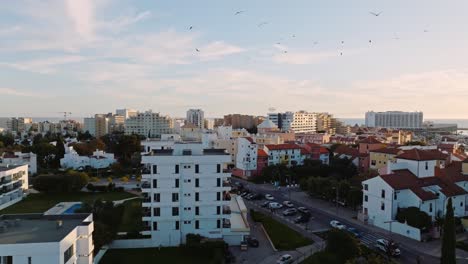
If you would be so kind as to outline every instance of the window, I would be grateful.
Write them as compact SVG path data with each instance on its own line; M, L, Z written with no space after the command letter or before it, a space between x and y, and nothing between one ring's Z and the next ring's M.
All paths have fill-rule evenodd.
M153 179L153 188L157 188L157 179Z
M180 229L180 225L179 221L176 221L175 224L175 230L179 230Z
M175 174L179 174L179 165L175 165Z
M28 257L28 264L32 264L32 257Z
M153 174L157 174L157 165L153 165Z
M460 202L460 207L463 207L463 202Z
M199 171L199 164L195 164L195 173L197 173L198 175Z
M219 215L220 215L221 209L221 207L219 206L217 206L216 214Z
M221 228L221 221L219 218L217 221L217 228Z
M157 222L153 222L153 231L157 231L158 229L158 227Z
M158 207L154 208L153 209L153 216L158 216L156 217L160 216L160 208Z
M385 198L385 190L382 190L381 193L381 198Z
M195 229L199 229L199 220L195 220Z
M64 263L66 263L74 254L74 248L72 244L64 253Z
M364 184L364 190L366 190L367 192L368 188L368 184Z
M425 170L428 170L428 162L426 160L425 165Z
M216 200L219 201L221 200L221 193L219 192L217 192L217 196Z
M195 187L197 187L198 189L199 185L199 180L197 177L195 180Z
M431 202L429 205L429 212L432 212L433 211L433 207Z
M219 178L217 178L217 185L215 186L220 187L221 185L221 179Z
M397 193L394 193L394 200L397 200Z
M195 201L199 201L199 194L197 191L195 194Z
M179 194L177 193L172 193L172 202L178 202L179 200Z
M175 188L179 188L179 179L175 179Z
M366 194L364 197L364 201L367 202L368 202L368 196Z
M155 193L153 196L153 202L160 202L160 193Z
M385 204L383 201L381 204L381 210L384 211L385 209Z
M376 161L374 160L372 160L371 163L372 166L375 166L376 165Z
M179 208L177 207L172 207L172 216L178 216L179 214Z
M217 164L217 173L221 173L221 164Z
M195 215L199 215L199 207L197 207L199 206L195 207Z

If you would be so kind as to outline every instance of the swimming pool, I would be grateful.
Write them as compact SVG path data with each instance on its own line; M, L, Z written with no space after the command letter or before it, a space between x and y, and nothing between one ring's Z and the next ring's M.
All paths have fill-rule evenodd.
M81 204L77 203L78 204L75 204L70 207L61 214L73 214L76 210L81 208Z

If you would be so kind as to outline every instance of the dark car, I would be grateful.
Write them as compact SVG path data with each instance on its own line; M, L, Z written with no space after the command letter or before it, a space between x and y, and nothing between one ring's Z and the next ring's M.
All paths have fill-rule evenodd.
M309 221L310 217L306 215L301 215L299 216L294 219L294 223L305 223Z
M362 233L357 229L352 227L349 227L348 229L347 227L347 231L357 238L361 238L362 237Z
M297 213L297 209L293 208L288 208L290 209L285 209L287 210L283 211L283 215L286 216L291 216L296 214Z
M310 215L310 211L305 207L298 207L297 210L302 214L311 216Z
M246 240L249 246L252 247L256 248L259 247L259 242L256 238L252 237L247 237Z

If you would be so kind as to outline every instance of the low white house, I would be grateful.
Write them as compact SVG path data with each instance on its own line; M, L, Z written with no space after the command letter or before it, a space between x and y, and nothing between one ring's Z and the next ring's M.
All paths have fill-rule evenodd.
M28 189L28 165L7 165L3 166L0 166L0 210L5 208L9 206L22 200L24 195L24 191Z
M272 165L283 164L287 166L298 165L303 165L303 158L301 152L302 148L296 144L278 144L276 145L265 145L265 150L269 156L268 161L268 165Z
M94 227L92 214L54 215L30 214L26 215L3 215L0 219L0 263L15 264L47 263L68 264L74 263L79 264L92 264L94 245L92 239L92 235Z
M95 169L100 169L107 168L117 161L116 160L113 153L107 153L103 151L99 150L94 151L92 156L80 156L72 147L68 147L68 149L64 155L64 159L63 157L60 161L61 168L68 168L77 169L84 168L88 166Z
M7 165L5 164L14 165L28 165L28 169L30 175L31 173L32 175L37 173L37 155L31 152L29 153L16 152L12 153L5 152L0 158L0 165Z
M363 188L362 220L379 227L389 230L393 227L392 231L418 240L421 239L418 231L401 225L395 221L397 213L399 208L416 207L430 216L434 221L437 216L445 216L448 198L452 198L455 215L460 217L468 215L466 203L468 202L468 164L463 167L461 162L454 162L448 165L440 160L445 156L440 151L413 149L396 156L396 162L389 163L387 173L362 182Z

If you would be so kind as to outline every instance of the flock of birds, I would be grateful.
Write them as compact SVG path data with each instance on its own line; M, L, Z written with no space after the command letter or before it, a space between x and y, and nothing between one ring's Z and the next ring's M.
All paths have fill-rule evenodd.
M372 11L368 13L373 16L378 17L383 13L383 11L377 12L372 12ZM262 27L270 23L266 21L265 21L258 24L257 27ZM237 11L233 14L236 16L244 13L247 11L241 10L239 11ZM198 48L195 48L196 53L197 52L201 52L202 51ZM395 35L394 39L399 41L399 37ZM370 38L367 43L372 44L372 40ZM296 38L296 35L294 34L291 35L292 38ZM287 50L283 50L282 53L288 53L288 51ZM193 26L191 26L187 29L192 30L193 28ZM343 54L343 51L340 51L340 56L344 55ZM425 29L423 33L427 33L429 31ZM316 41L312 44L316 45L319 43ZM281 46L281 42L277 42L276 44ZM344 45L344 41L341 41L341 45L343 46Z

